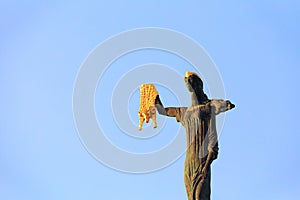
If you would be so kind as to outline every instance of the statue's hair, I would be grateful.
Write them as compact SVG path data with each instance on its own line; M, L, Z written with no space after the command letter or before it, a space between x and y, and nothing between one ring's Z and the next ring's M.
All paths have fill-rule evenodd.
M204 93L203 88L203 82L200 77L200 76L193 72L186 72L185 75L185 82L189 91L197 98L192 98L192 105L202 104L208 102L209 99L208 98L206 94Z

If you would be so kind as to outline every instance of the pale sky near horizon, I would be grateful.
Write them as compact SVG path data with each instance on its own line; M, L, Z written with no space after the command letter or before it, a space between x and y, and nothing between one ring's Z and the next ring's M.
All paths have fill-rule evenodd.
M81 65L93 49L107 38L127 30L146 27L158 27L170 29L180 32L192 38L204 48L216 65L222 78L226 92L226 97L236 104L236 108L227 113L225 123L219 143L220 150L219 157L212 165L212 199L224 200L283 199L298 199L300 190L299 175L300 161L299 153L300 135L298 125L299 74L300 30L300 3L294 0L280 1L253 1L249 2L231 1L210 1L162 2L156 1L108 1L88 2L84 1L68 2L55 1L48 3L41 1L9 1L0 3L0 44L0 114L0 199L14 200L19 199L128 199L132 200L173 199L186 199L183 177L184 156L166 168L148 174L133 174L120 172L103 165L90 155L80 140L74 122L72 108L72 98L75 79ZM167 63L181 73L190 68L184 61L160 52L147 51L129 55L111 68L112 72L120 65L126 66L123 71L129 71L138 64L153 62ZM151 138L143 141L145 150L152 151L168 143L173 137L171 124L177 127L175 120L169 120L166 124L171 132L165 135L161 141L151 147ZM162 97L165 105L178 103L167 90ZM134 146L129 143L120 143L116 135L109 138L130 152ZM133 105L129 112L133 119L137 119L133 107L138 103L132 98ZM116 123L106 123L107 129L116 130ZM104 84L114 84L115 78L110 79L106 77ZM97 91L96 100L102 91L100 86ZM101 105L96 104L97 112L101 112ZM139 93L132 93L134 98Z

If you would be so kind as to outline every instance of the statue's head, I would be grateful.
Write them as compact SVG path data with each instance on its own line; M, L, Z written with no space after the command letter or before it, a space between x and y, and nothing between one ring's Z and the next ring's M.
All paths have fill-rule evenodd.
M184 79L186 84L187 89L191 92L194 92L196 90L203 90L203 83L199 76L196 73L192 72L186 72L185 75Z
M193 72L186 72L184 77L185 83L187 88L190 93L195 94L195 96L197 96L198 103L196 104L201 104L207 102L208 98L204 92L203 91L203 83L199 75Z

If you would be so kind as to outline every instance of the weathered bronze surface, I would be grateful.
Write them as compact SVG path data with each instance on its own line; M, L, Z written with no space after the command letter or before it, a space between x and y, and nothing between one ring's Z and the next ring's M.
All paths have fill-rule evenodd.
M184 78L187 88L191 95L192 106L188 107L170 107L164 108L164 107L158 95L156 95L155 106L159 113L159 114L171 117L175 117L177 121L181 123L186 128L186 137L187 145L184 172L184 179L188 200L209 200L211 192L210 184L211 174L211 163L218 157L218 137L216 129L216 117L219 113L227 111L235 107L236 106L229 101L216 99L212 100L208 99L207 95L203 92L203 83L199 75L192 72L187 72Z

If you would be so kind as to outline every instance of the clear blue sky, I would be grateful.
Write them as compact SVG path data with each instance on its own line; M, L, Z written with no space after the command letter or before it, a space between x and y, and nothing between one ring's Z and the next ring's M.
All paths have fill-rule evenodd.
M299 85L300 19L300 5L298 1L212 1L208 2L198 1L173 2L149 1L99 1L95 3L84 1L47 3L40 1L9 1L0 3L0 89L1 93L0 104L0 199L131 199L186 199L183 181L183 156L167 168L148 174L136 175L118 172L102 165L89 154L81 143L76 130L72 110L72 96L75 79L81 64L92 50L101 42L111 36L128 29L153 26L172 29L186 34L203 46L217 65L222 77L226 91L226 96L238 106L227 114L224 128L220 140L220 151L218 160L213 163L212 199L237 200L269 199L276 200L299 198L300 160L299 152L300 138L298 114ZM130 56L123 62L130 62ZM107 124L113 128L116 124Z

